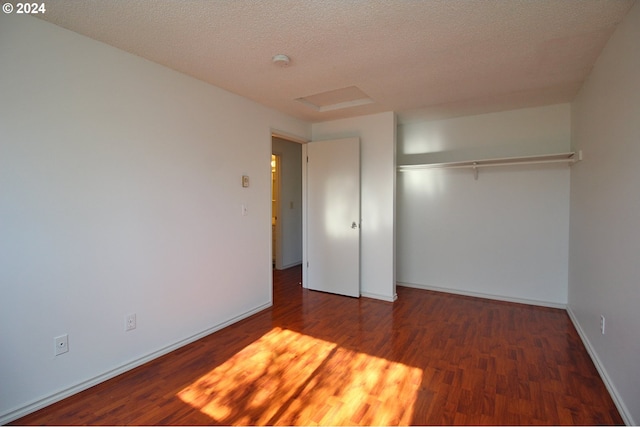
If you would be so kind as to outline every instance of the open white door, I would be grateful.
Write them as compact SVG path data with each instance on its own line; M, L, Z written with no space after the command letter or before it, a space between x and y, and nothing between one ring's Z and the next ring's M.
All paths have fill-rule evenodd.
M306 169L306 256L305 288L355 297L360 297L360 142L358 137L338 140L311 142L306 147L307 162Z

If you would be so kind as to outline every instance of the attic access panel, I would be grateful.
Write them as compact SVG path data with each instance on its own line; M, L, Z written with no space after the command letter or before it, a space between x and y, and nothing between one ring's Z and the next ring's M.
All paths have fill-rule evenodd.
M319 112L329 111L369 104L375 102L369 96L356 86L352 86L325 92L295 99L299 102Z

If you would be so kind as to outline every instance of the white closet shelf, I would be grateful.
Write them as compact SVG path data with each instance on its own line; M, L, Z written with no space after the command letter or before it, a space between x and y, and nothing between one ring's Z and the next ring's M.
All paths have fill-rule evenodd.
M477 180L477 169L484 167L511 166L518 165L546 164L553 163L564 163L571 164L581 160L581 151L577 156L575 152L553 154L529 156L500 158L454 162L440 163L433 163L406 165L399 165L397 170L402 171L435 168L471 168L475 170Z

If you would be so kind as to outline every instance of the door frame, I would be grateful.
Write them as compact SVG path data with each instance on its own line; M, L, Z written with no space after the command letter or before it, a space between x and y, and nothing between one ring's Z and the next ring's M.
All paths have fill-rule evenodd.
M302 287L308 289L308 252L307 248L308 240L308 220L307 215L308 211L307 206L308 199L307 188L307 172L308 144L309 141L302 145Z
M306 148L306 144L310 141L286 132L271 128L270 133L269 165L271 161L271 155L274 154L282 156L282 153L274 152L273 143L273 139L277 138L301 145L303 159L305 158ZM303 252L303 257L304 259L305 229L304 231L305 217L304 219L305 209L304 205L306 196L305 179L306 168L304 160L302 163L302 216ZM281 231L276 230L275 232L280 234L276 236L273 236L273 227L270 226L269 233L270 238L269 243L269 265L273 267L273 260L276 259L276 267L278 261L277 254L273 254L273 237L280 238L280 243L282 246L283 235ZM270 212L269 223L271 223L273 214L271 207ZM273 198L272 190L270 184L270 202ZM281 194L282 179L279 179L280 193ZM280 264L282 264L282 251L280 248ZM282 204L278 207L282 210Z

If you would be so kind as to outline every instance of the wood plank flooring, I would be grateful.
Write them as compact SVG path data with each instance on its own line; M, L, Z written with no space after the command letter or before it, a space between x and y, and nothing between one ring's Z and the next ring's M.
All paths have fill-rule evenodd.
M357 299L304 290L300 285L300 267L274 272L274 307L104 383L13 422L19 425L360 425L612 425L624 424L565 311L398 287L399 300L393 304L365 298Z

